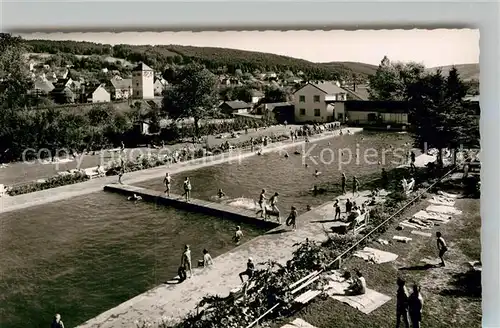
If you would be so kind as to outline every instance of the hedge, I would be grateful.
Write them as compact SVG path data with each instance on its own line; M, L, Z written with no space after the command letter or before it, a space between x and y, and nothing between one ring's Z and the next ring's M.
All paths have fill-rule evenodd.
M44 182L34 182L12 187L7 190L7 194L11 196L19 195L72 184L89 180L89 177L83 173L76 173L78 174L64 175L58 175L50 178ZM157 156L152 156L148 158L144 157L139 159L136 161L130 161L128 160L124 162L124 172L132 172L156 167L168 164L173 162L172 156L167 156L164 158L160 158ZM213 148L205 149L191 150L185 153L181 153L180 161L186 161L207 156L207 152L218 153L226 152L221 147L214 147ZM116 162L111 164L111 166L107 168L106 175L109 176L117 175L121 168L121 163ZM271 143L279 142L290 138L284 135L283 135L269 137ZM234 145L240 148L245 148L250 146L250 141L245 141Z

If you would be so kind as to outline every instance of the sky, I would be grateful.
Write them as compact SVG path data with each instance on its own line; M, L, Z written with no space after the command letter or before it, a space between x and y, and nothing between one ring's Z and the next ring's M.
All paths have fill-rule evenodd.
M368 30L346 31L341 30L325 31L253 31L203 32L140 32L112 33L56 33L44 34L38 33L20 36L27 39L71 40L86 41L109 44L127 44L136 45L140 44L163 45L173 44L182 45L220 47L271 53L304 59L314 62L349 61L378 65L386 54L391 61L414 61L422 63L427 67L451 65L470 63L479 63L479 30L471 29L439 29L433 30L415 29L413 30Z

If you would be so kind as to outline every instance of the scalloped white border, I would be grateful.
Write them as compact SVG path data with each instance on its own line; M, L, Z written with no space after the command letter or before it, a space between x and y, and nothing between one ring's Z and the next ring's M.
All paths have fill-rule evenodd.
M11 0L0 2L0 28L4 31L34 27L40 31L47 28L57 31L70 27L77 30L93 30L102 25L106 31L175 30L223 30L310 29L352 29L410 28L480 27L481 103L482 179L481 213L482 217L483 307L483 327L500 328L499 294L500 205L498 201L500 180L499 157L499 146L500 82L499 47L500 5L494 1L480 3L472 1L448 2L425 2L393 1L389 2L367 1L354 3L326 1L306 2L267 1L259 3L234 0L230 2L218 2L200 1L196 3L157 1L146 2L116 1L101 2L97 1L61 2Z

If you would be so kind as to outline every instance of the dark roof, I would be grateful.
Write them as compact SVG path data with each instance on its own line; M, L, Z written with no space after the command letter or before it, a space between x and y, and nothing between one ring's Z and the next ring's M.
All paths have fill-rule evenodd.
M147 100L146 103L150 108L161 108L162 106L162 100L160 99L156 99L152 100Z
M277 108L286 107L290 106L294 107L294 104L290 102L282 102L278 103L268 103L263 105L269 110L272 111L276 109Z
M354 100L350 101L344 101L346 111L363 111L391 113L409 113L409 108L408 103L404 101L371 101Z
M50 92L56 94L58 93L73 94L72 90L69 88L65 86L60 86L56 87Z
M114 78L110 80L111 85L115 88L115 89L120 90L128 89L132 87L132 79L116 79Z
M135 71L152 71L154 70L145 64L146 63L141 62L132 70Z
M243 101L237 100L235 101L228 101L224 102L221 106L224 104L227 104L230 108L235 109L240 109L253 107L251 105Z

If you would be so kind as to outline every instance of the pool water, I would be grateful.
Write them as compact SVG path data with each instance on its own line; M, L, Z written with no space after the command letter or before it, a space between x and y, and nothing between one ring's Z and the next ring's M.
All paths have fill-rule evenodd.
M1 328L28 327L47 327L55 313L63 313L63 321L67 327L75 326L143 292L176 276L184 244L191 244L194 263L202 257L202 248L207 248L214 257L236 247L231 239L234 233L235 222L198 214L184 212L147 203L125 201L124 197L109 193L101 192L77 198L0 215L0 324ZM257 227L241 224L246 240L253 238L264 232Z
M278 206L282 212L287 212L293 204L301 212L308 206L318 206L330 200L341 192L341 172L347 175L347 189L352 190L352 176L356 174L361 184L360 189L363 189L363 183L378 176L383 166L387 169L401 165L406 142L412 141L407 134L362 132L354 135L345 135L341 137L308 144L304 148L300 147L287 149L288 158L284 157L285 152L279 151L251 157L242 161L231 164L225 163L183 173L172 176L172 192L182 194L184 177L189 177L192 185L192 197L206 200L219 201L216 196L218 188L222 188L229 199L223 199L221 202L254 210L262 188L266 190L268 198L275 192L279 193ZM146 181L135 185L163 192L163 178ZM315 195L311 192L314 185L326 188L328 192ZM370 162L364 160L364 154L368 154L378 152L379 156L366 157ZM349 157L349 149L352 154L351 162L347 164ZM293 154L296 149L300 151L301 155ZM314 176L316 169L322 174ZM304 161L302 154L309 154ZM382 155L382 150L386 150L384 159ZM359 155L358 159L354 158L357 151ZM343 150L343 155L338 155L340 150ZM339 166L339 162L347 163ZM334 155L332 160L332 150Z
M184 244L191 244L194 264L201 254L204 247L215 257L235 247L231 239L235 228L235 222L141 202L127 202L124 197L110 193L99 192L81 197L0 215L0 327L46 327L56 312L62 314L66 326L73 327L175 276ZM278 206L285 213L294 204L301 214L307 205L317 206L339 194L341 171L347 175L350 188L353 173L360 179L362 188L367 176L377 175L383 167L389 168L401 164L401 159L391 150L385 156L385 161L371 157L372 164L363 160L363 153L370 148L379 152L392 146L399 147L410 141L409 135L389 133L361 133L309 144L301 152L311 155L304 161L301 155L295 155L293 147L288 149L289 157L285 159L284 152L275 152L249 158L242 161L212 166L172 176L173 192L182 193L182 183L185 176L190 176L193 188L192 197L217 201L214 197L220 187L229 197L222 201L234 206L254 208L262 187L270 194L276 192L280 194ZM241 224L246 241L265 232L260 227ZM339 168L339 149L348 154L348 148L354 155L357 151L362 155ZM137 184L163 192L162 178ZM314 184L327 187L330 192L314 196L311 191ZM316 177L312 174L317 170L323 173ZM322 152L326 164L320 161ZM336 154L332 161L331 150Z

